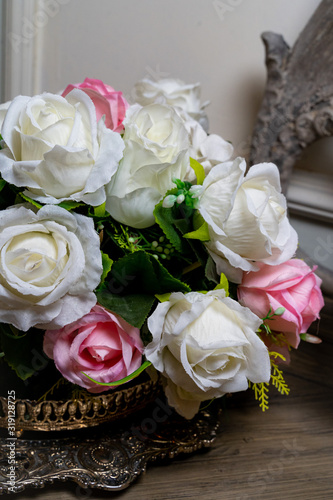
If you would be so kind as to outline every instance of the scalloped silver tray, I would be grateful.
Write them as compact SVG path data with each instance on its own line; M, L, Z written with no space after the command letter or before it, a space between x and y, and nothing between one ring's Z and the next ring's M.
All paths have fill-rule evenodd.
M57 432L55 437L48 433L35 433L31 437L23 433L23 438L11 438L5 437L0 440L1 447L0 456L0 494L20 492L28 487L39 488L59 480L74 481L82 488L95 488L110 491L125 489L146 470L148 464L159 459L172 459L181 454L192 453L202 448L210 447L215 437L219 422L219 408L215 403L203 410L191 421L186 420L173 412L163 399L158 397L155 401L140 412L119 423L98 426L93 428L71 431L70 435ZM8 462L10 443L15 443L15 456L16 460L15 481L11 484L9 475L10 471Z

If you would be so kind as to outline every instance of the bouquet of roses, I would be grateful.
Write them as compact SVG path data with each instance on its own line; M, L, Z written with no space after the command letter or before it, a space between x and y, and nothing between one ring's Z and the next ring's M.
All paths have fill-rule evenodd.
M270 382L283 393L289 393L281 369L281 362L289 362L289 351L303 340L317 340L306 333L310 324L318 318L323 302L319 279L303 261L294 258L298 236L288 221L285 198L281 192L278 168L272 163L255 164L247 172L244 158L233 158L233 146L217 135L207 133L208 121L200 97L199 85L186 85L178 80L142 81L135 86L136 103L130 106L120 92L98 80L86 79L82 84L68 86L61 95L46 93L31 97L19 96L0 107L1 140L0 161L0 288L1 356L22 379L33 375L33 368L21 371L22 349L17 342L43 337L43 350L66 380L93 393L109 390L132 379L148 367L160 372L168 402L184 417L193 418L202 402L252 387L264 411L267 407L267 389Z

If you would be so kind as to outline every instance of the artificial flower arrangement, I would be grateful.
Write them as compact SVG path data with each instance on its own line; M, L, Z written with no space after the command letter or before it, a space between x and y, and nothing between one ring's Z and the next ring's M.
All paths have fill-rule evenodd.
M268 407L267 392L270 382L283 394L289 393L281 367L301 340L317 340L306 333L311 323L318 318L323 302L319 279L304 261L294 258L298 237L287 217L286 199L281 192L278 168L270 163L255 165L247 170L244 158L235 158L232 145L217 135L207 133L208 121L200 97L200 85L186 85L178 80L142 81L135 85L136 104L129 105L122 94L99 80L87 79L82 83L68 86L61 95L46 93L31 97L19 96L0 107L1 140L0 161L0 286L1 356L18 376L26 380L35 373L29 362L35 343L42 341L45 355L51 359L65 381L93 393L109 391L134 378L149 366L161 374L168 403L189 420L197 413L202 402L252 387L263 411Z

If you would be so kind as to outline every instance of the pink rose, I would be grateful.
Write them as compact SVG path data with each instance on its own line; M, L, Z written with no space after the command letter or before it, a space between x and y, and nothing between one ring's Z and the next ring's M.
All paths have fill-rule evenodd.
M320 288L321 280L304 261L297 259L292 259L284 263L276 266L261 265L259 271L255 272L244 273L243 280L238 289L238 298L241 304L250 308L259 318L263 318L268 314L270 307L274 313L279 307L284 307L286 311L280 316L274 316L274 319L265 321L273 332L282 332L291 346L297 348L300 341L299 335L306 332L311 323L319 317L319 312L324 304L323 298Z
M75 88L78 88L84 91L91 99L95 106L96 110L97 122L105 114L105 123L106 127L116 132L123 132L123 127L122 123L129 105L123 96L122 92L115 91L111 86L105 84L100 80L87 78L81 83L67 86L61 95L64 97Z
M140 330L130 325L120 317L96 304L89 313L77 321L58 330L49 330L45 332L43 348L48 357L54 360L56 366L63 376L71 382L85 388L91 392L97 393L109 390L109 386L101 386L89 380L82 372L100 382L107 383L117 381L129 375L140 367L142 358L143 346L140 336Z

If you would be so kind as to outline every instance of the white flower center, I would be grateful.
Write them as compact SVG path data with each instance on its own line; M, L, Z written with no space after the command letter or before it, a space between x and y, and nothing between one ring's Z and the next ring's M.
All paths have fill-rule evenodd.
M37 109L32 109L36 121L39 125L41 129L42 130L43 130L51 125L52 125L61 119L61 117L58 113L55 107L50 104L47 101L41 109L38 105Z
M148 131L146 135L148 139L159 144L163 144L166 140L171 135L172 131L172 125L169 120L160 120L160 121L152 125L150 129Z
M5 258L7 267L16 277L25 282L39 286L48 286L54 283L65 266L68 260L68 253L67 242L59 235L55 238L52 234L39 232L35 232L25 233L14 237L9 245L7 249Z

